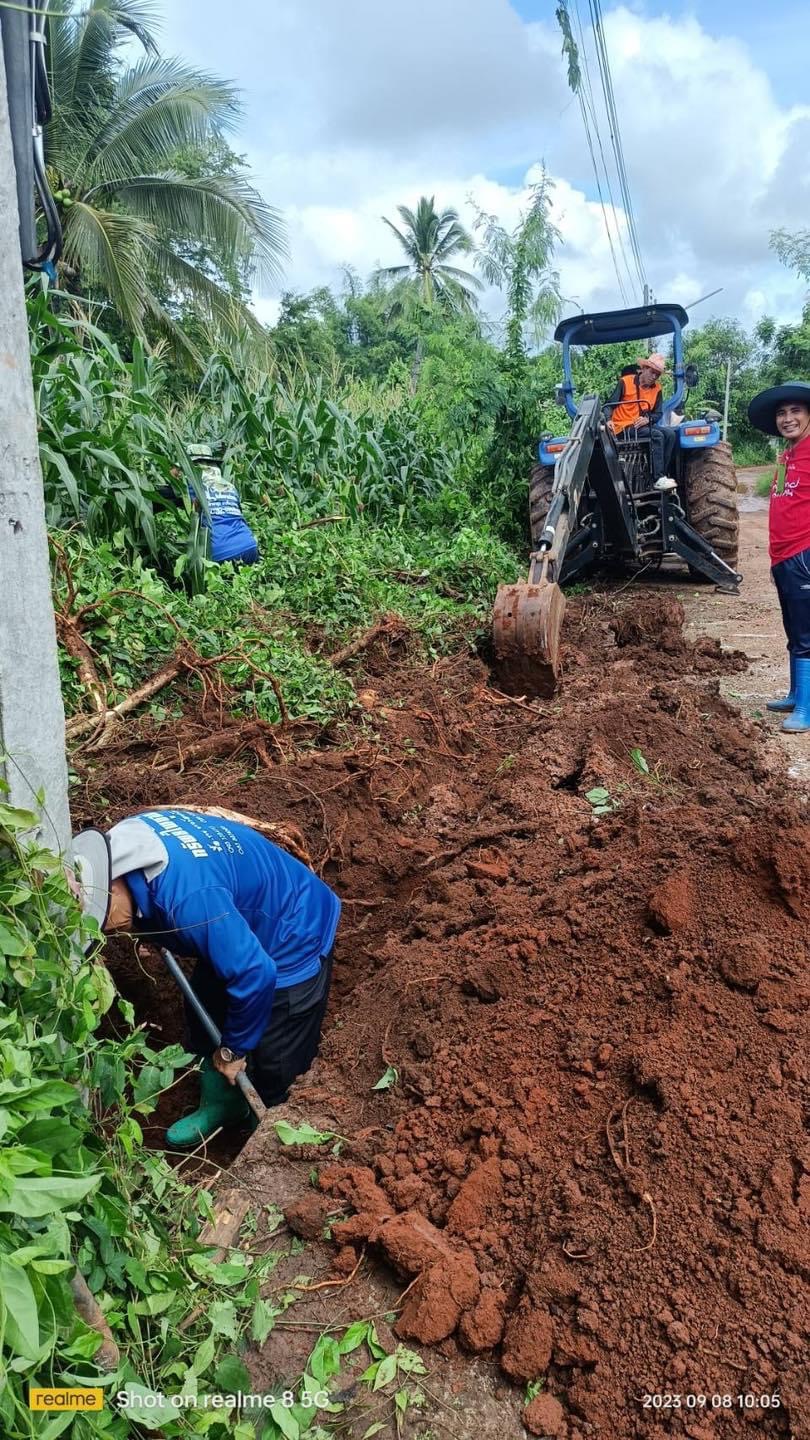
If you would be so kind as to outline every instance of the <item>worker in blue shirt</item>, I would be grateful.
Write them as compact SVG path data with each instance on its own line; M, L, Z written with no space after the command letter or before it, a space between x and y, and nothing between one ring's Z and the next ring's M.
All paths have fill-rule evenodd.
M258 542L243 516L239 494L232 480L223 474L222 461L215 453L212 446L204 442L192 442L186 446L187 455L197 471L206 502L206 508L201 515L202 529L210 531L210 558L217 564L230 562L237 566L255 564L259 558ZM175 505L183 503L172 485L159 486L158 494ZM188 492L195 509L202 510L193 487L189 483ZM173 466L171 473L174 480L181 480L181 470Z
M215 1051L196 1017L187 1011L190 1048L203 1056L200 1108L170 1127L166 1138L171 1147L195 1147L216 1129L246 1119L248 1111L235 1080L245 1067L266 1106L283 1103L293 1080L308 1069L317 1052L330 987L334 941L340 914L339 898L309 868L245 823L202 811L180 809L153 809L115 824L109 831L87 830L73 839L73 861L83 906L106 932L129 930L196 960L191 985L223 1036Z
M231 562L241 565L255 564L259 555L257 541L243 517L239 495L233 482L223 474L221 463L209 445L198 442L187 446L188 457L198 469L208 508L208 515L202 514L202 525L211 531L211 559L217 563Z

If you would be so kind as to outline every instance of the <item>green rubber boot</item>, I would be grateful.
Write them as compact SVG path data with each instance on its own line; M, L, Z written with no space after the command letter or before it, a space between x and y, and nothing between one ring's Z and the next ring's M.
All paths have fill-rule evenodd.
M166 1132L166 1143L171 1148L195 1148L220 1127L230 1127L244 1122L251 1112L240 1090L228 1082L212 1065L210 1058L205 1058L200 1073L200 1103L198 1109L189 1115L175 1122Z

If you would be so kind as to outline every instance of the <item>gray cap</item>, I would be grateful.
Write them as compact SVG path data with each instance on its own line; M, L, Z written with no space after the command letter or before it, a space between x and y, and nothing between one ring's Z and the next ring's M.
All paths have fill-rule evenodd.
M80 902L84 913L94 919L102 929L109 914L111 894L112 860L108 836L103 832L94 828L83 831L71 840L71 865L80 889Z
M168 863L168 853L161 838L140 817L131 817L115 825L106 833L94 828L86 830L74 837L71 843L72 866L80 891L80 902L83 912L95 920L103 930L109 915L112 881L135 870L143 870L148 882L162 872Z

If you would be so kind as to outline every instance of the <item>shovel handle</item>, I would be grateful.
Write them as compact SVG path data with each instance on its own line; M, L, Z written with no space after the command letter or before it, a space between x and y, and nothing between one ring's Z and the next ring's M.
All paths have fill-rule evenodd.
M265 1115L267 1109L245 1070L241 1070L237 1075L236 1083L257 1119L261 1121Z
M206 1030L217 1049L221 1043L221 1033L200 1000L173 954L167 948L161 948L160 953L166 966L184 997ZM245 1070L238 1072L235 1082L241 1091L247 1103L260 1122L266 1113L266 1108Z

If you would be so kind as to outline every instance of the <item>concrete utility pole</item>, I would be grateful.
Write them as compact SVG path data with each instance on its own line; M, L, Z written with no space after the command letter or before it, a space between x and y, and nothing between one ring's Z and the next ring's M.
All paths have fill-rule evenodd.
M63 706L60 687L41 472L39 458L20 249L17 194L0 35L0 772L10 790L0 800L41 814L41 841L55 851L65 850L70 834ZM35 799L42 792L44 805Z
M729 417L732 368L732 360L730 357L727 361L724 400L724 406L722 430L722 438L724 442L727 438Z

